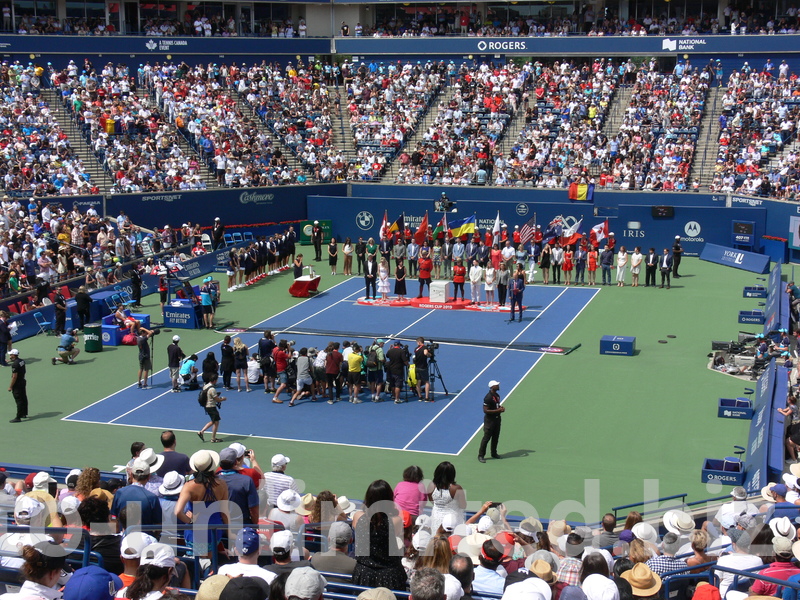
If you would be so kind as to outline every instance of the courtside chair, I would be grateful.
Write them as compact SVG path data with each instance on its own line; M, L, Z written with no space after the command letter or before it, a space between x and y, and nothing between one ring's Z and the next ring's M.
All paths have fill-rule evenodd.
M35 320L39 328L37 335L40 333L44 333L46 335L48 331L52 330L52 322L45 319L45 318L41 312L35 312L34 315Z
M202 233L201 236L201 241L203 246L206 250L207 251L211 251L213 248L210 236L206 233Z
M225 232L224 237L225 246L229 246L233 245L233 238L231 234Z
M232 235L232 239L234 243L241 243L245 240L240 232L234 232Z
M248 241L246 242L252 241L254 240L254 236L252 232L248 231L246 232L244 232L244 241Z

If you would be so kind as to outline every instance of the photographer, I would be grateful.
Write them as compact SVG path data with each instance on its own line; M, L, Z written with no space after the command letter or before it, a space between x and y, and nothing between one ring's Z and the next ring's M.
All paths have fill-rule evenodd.
M407 346L403 346L400 341L395 341L386 354L387 389L393 388L394 403L398 405L401 401L399 399L405 377L405 371L409 364L409 352Z
M416 389L419 401L432 402L433 400L430 396L430 387L428 367L428 362L430 355L430 351L429 346L424 343L424 338L420 336L417 340L417 346L414 352L414 363L415 369ZM421 387L424 385L425 391L424 397L422 394Z
M204 434L207 429L212 428L212 443L218 443L223 441L217 437L217 433L220 421L219 404L227 399L219 394L215 387L218 377L215 372L204 386L201 392L201 398L205 399L204 410L211 420L197 433L201 440L205 441Z
M59 356L56 358L52 358L52 364L55 365L59 362L70 365L75 364L74 359L81 352L75 346L78 341L77 337L78 333L78 329L71 329L73 330L68 330L61 336L57 351Z

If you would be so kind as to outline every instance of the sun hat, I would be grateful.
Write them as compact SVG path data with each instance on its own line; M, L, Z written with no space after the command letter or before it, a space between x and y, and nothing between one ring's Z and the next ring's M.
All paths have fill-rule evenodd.
M553 520L548 523L547 534L550 539L551 544L557 544L559 538L572 532L571 526L567 524L565 520Z
M634 596L646 597L654 595L661 589L662 585L661 578L656 574L644 563L637 563L629 570L622 574L622 578L626 580L630 583Z
M315 503L316 499L311 493L307 493L301 497L301 504L294 509L296 513L302 516L307 516L311 514Z
M631 530L633 534L637 539L654 544L658 544L658 534L655 528L651 524L644 522L639 522L634 525Z
M42 471L35 474L33 479L32 486L34 490L38 490L47 491L50 483L56 483L56 480L50 476L47 472Z
M695 529L695 523L693 518L686 512L679 510L668 510L663 517L663 523L665 528L669 531L678 535L684 535L689 533Z
M530 573L531 572L539 578L547 583L556 583L556 577L549 563L541 559L538 559L533 561L529 569Z
M337 505L342 512L349 516L356 512L357 508L356 504L344 495L337 497Z
M162 496L170 496L179 494L185 483L185 477L176 471L170 471L164 475L163 481L158 490Z
M219 465L219 455L217 452L209 450L199 450L190 457L190 467L193 471L197 472L216 471Z
M392 591L384 587L377 587L379 588L368 589L363 591L357 596L356 600L398 600Z
M586 577L581 585L584 592L589 600L620 600L619 589L613 580L600 574L595 573Z
M149 465L151 473L158 471L163 464L165 459L164 455L156 454L153 448L144 448L139 454L138 458L145 461Z
M775 518L769 521L768 525L776 537L784 537L790 540L794 540L796 536L796 528L789 517L785 516L780 518Z
M195 597L198 600L219 600L221 594L224 589L231 580L225 575L213 575L213 576L206 578L200 586Z
M290 512L296 509L300 506L302 501L300 496L296 491L289 489L285 490L278 496L276 504L279 509L285 512Z
M518 533L532 537L536 537L538 534L543 532L543 527L541 522L537 519L529 516L521 521L517 530Z
M747 492L744 487L738 486L733 488L730 495L736 500L746 500L747 496Z

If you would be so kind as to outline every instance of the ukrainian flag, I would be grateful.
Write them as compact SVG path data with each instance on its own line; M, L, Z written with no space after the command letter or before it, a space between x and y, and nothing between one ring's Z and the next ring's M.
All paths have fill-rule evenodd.
M471 234L475 232L476 228L476 219L475 214L469 217L451 222L449 229L452 237L460 237L466 234Z

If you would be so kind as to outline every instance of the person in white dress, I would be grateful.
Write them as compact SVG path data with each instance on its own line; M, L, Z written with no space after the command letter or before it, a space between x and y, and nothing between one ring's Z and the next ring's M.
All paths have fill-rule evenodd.
M463 489L456 481L456 471L454 465L448 461L444 461L437 466L434 473L432 483L428 491L428 498L433 504L431 515L431 531L435 536L446 515L453 515L456 526L465 522L466 495Z
M477 260L473 260L473 263L469 271L469 276L471 291L471 304L476 305L480 303L480 290L483 277L483 270L479 265Z
M627 252L624 246L621 246L618 253L617 258L617 270L616 279L618 287L623 287L629 259Z
M384 257L379 263L377 289L381 296L381 301L385 302L388 301L388 295L390 291L389 276L389 267L386 259Z
M484 273L484 289L486 298L486 302L488 306L495 304L495 291L497 283L497 272L491 263L489 263Z
M637 287L639 284L639 276L640 272L641 264L643 260L643 256L641 252L641 248L637 246L634 251L630 256L630 267L632 278L632 287Z

